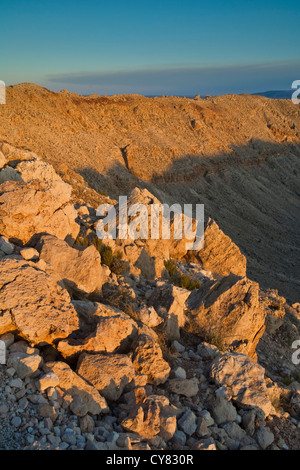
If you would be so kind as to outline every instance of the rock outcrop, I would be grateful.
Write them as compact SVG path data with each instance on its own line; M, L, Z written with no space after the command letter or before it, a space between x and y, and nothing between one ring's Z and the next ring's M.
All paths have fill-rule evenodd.
M204 247L197 253L197 257L203 267L206 269L222 276L227 276L231 273L240 276L246 276L246 263L247 265L246 257L241 252L237 245L220 229L215 221L210 218L205 227L204 234Z
M206 283L201 289L192 293L188 300L188 305L191 313L195 331L198 331L211 340L219 341L225 348L230 347L239 352L245 353L251 356L255 357L255 348L265 329L265 319L266 315L265 311L260 303L259 294L259 285L245 277L239 277L233 274L231 274L219 281Z
M66 337L79 328L79 323L78 316L72 304L68 292L57 283L49 274L29 263L19 259L9 258L4 258L0 260L0 310L2 314L0 317L0 332L16 331L25 339L34 344L42 344L46 343L50 344L55 341Z
M106 355L94 354L87 354L85 353L80 356L77 366L77 373L96 388L100 393L103 396L110 401L117 401L121 396L126 386L128 387L131 383L131 388L140 385L146 385L147 376L137 375L131 361L127 355L113 354Z
M58 345L58 349L64 358L71 358L81 352L86 352L90 351L95 353L104 352L111 353L128 349L129 346L137 334L138 328L137 324L130 317L120 310L111 306L98 303L94 303L89 315L84 317L79 313L79 316L86 325L90 324L90 327L87 327L88 334L83 335L79 338L70 338L60 341ZM76 309L80 312L84 308L82 304Z
M107 280L104 269L101 264L101 256L94 246L92 245L84 249L70 247L68 243L52 235L42 235L35 247L40 254L40 258L50 264L62 278L66 287L77 294L87 295L92 293L99 294L103 285Z
M0 232L5 236L23 243L27 243L35 234L42 233L49 233L56 236L61 239L65 239L71 241L75 239L79 231L79 227L75 221L77 214L73 206L68 204L71 194L71 187L62 182L56 182L52 184L42 181L34 181L27 183L12 181L6 181L1 185L0 192L0 203L1 207L0 212L1 217L0 224Z
M225 386L229 392L232 398L239 406L247 408L255 407L262 411L266 416L275 411L268 394L265 379L265 369L247 356L242 354L237 354L227 353L213 361L211 368L211 376L216 383L221 387Z

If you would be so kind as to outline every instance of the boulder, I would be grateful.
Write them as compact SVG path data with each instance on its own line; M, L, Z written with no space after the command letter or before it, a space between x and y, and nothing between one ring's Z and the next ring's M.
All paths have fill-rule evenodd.
M199 392L199 380L195 377L191 379L187 379L179 378L169 379L167 383L167 387L169 392L174 393L178 395L182 395L187 397L191 397L196 396Z
M12 367L15 369L17 376L21 379L34 375L42 364L42 357L37 354L16 353L12 353L9 357L7 363L8 367Z
M1 184L0 191L0 233L10 239L16 239L23 243L27 243L36 233L48 233L54 235L63 240L74 241L79 232L79 226L75 221L77 213L74 207L69 203L72 189L69 185L61 181L32 181L27 183L16 181L7 181Z
M134 368L138 374L148 375L148 383L157 385L165 382L169 375L171 369L168 363L163 358L162 350L152 337L145 334L140 334L135 343L132 359Z
M169 406L169 399L163 396L150 395L131 408L128 418L121 423L124 428L139 435L144 439L151 439L155 436L159 435L167 443L174 435L176 431L177 425L176 410Z
M115 307L99 303L85 302L75 301L74 303L84 328L90 325L85 335L77 339L71 337L67 339L60 341L58 345L58 349L64 358L70 358L78 353L91 351L99 353L104 352L112 353L126 350L136 335L138 330L137 324L126 314Z
M59 381L59 386L65 396L70 396L74 398L80 397L82 401L87 407L89 413L96 415L102 413L108 413L109 411L105 398L100 395L96 388L89 384L81 377L73 371L66 363L60 362L49 362L44 365L44 369L46 373L51 372L57 376Z
M36 245L36 249L40 254L40 258L50 264L59 274L62 278L67 288L77 293L83 294L100 293L103 283L107 281L101 262L101 257L99 253L93 245L83 249L72 248L68 243L52 235L42 235Z
M247 409L256 408L262 411L266 417L275 411L268 395L265 380L265 369L258 364L252 359L246 355L235 353L226 353L214 360L212 364L210 373L212 378L218 386L227 388L235 403L242 408Z
M79 323L78 316L71 302L68 292L58 284L56 280L46 273L27 262L22 260L10 258L1 258L0 263L0 332L15 331L22 337L30 343L37 344L53 343L55 340L67 337L74 331L78 329Z
M236 409L230 401L228 396L226 387L221 387L216 392L216 398L213 404L212 410L212 414L215 421L218 425L220 425L228 422L232 422L236 421L237 417L237 413Z
M83 353L80 357L77 366L77 373L96 388L108 401L117 401L121 396L126 386L131 384L133 387L141 382L146 382L146 377L140 376L136 374L132 363L128 356L119 354L110 354L106 355L96 354L89 354Z
M235 351L247 354L252 357L256 357L255 349L261 337L265 330L265 321L266 313L259 300L259 285L245 277L241 278L231 273L230 275L218 281L206 283L203 287L196 291L192 292L188 300L188 305L194 322L197 326L199 332L204 333L208 340L217 340L225 348L229 347Z
M197 252L197 257L203 267L206 269L222 276L227 276L231 273L241 276L246 276L246 257L241 252L237 245L222 231L214 220L209 219L205 227L204 234L204 244L202 249Z
M152 305L156 309L160 316L164 318L164 323L163 328L168 339L172 341L180 339L180 328L183 328L187 320L185 312L186 312L186 301L190 295L190 291L167 283L163 283L155 289L149 300L149 305Z
M136 314L140 321L144 324L150 328L154 328L161 324L163 320L157 313L154 307L153 306L147 307L146 305L142 305L136 312Z

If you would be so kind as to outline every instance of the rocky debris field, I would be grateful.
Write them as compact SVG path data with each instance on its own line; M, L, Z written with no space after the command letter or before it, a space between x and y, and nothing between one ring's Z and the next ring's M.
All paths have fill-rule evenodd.
M188 252L182 240L99 240L96 236L97 218L95 208L78 200L74 205L71 187L60 178L49 164L42 162L34 153L2 143L0 147L0 344L5 346L6 360L0 367L0 449L165 450L279 450L300 449L300 385L299 366L292 361L293 343L299 339L300 303L289 304L276 290L264 290L247 276L247 260L237 247L211 218L205 225L205 245L197 251ZM128 200L145 204L149 211L156 199L148 190L135 188Z
M108 199L107 195L115 199L137 187L146 188L164 204L205 204L205 211L238 246L247 258L248 276L264 288L276 289L292 303L299 302L300 188L300 108L287 99L281 100L249 95L231 95L188 98L168 96L150 98L138 95L104 96L82 96L64 91L57 93L30 83L26 83L6 88L7 97L6 105L0 107L0 139L36 153L53 166L62 179L71 185L76 198L95 207ZM68 222L59 211L56 216L63 230L67 230ZM44 193L40 191L34 197L40 200ZM48 174L42 191L46 191L45 183L53 177ZM46 197L51 200L51 191L47 190ZM14 192L16 204L20 193Z

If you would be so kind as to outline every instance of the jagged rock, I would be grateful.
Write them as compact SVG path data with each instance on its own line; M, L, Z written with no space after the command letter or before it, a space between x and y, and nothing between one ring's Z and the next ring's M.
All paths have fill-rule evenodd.
M14 368L18 377L22 379L29 377L36 373L43 362L41 357L37 354L28 354L19 352L11 353L7 361L7 365Z
M202 450L213 451L217 450L216 444L213 438L208 437L210 438L206 438L199 441L191 448L194 450Z
M185 315L186 307L186 302L190 294L190 291L167 283L164 283L155 290L149 300L149 304L153 306L164 319L164 330L169 340L178 340L180 337L180 328L183 328L187 320Z
M39 257L39 255L38 251L33 248L25 248L20 251L20 255L22 256L24 260L29 261L34 261L38 259Z
M173 436L176 430L176 425L177 421L176 416L176 410L169 406L169 399L163 396L150 395L137 403L135 407L131 407L129 417L122 422L122 427L138 434L144 438L150 439L157 435L158 435L167 443Z
M256 357L255 348L265 329L265 312L259 301L259 285L256 283L246 278L241 278L233 274L231 274L219 281L208 283L198 290L191 293L188 303L193 319L198 328L203 332L211 339L217 340L225 348L229 346L239 352L247 354L252 357Z
M274 441L274 435L268 428L264 426L260 426L257 431L255 436L258 443L262 450L264 450L268 448Z
M39 390L43 391L49 388L50 387L57 387L55 386L59 385L59 379L57 375L51 372L46 374L45 374L39 378L36 382L36 386Z
M215 422L208 410L202 410L200 413L200 418L204 420L207 426L208 427L212 426L216 423Z
M49 362L44 365L45 372L52 372L59 378L59 386L65 395L69 395L74 398L78 396L81 398L82 402L86 404L89 413L96 415L102 413L107 413L109 410L105 398L100 395L96 388L89 384L81 377L77 374L66 364L62 362Z
M216 357L221 354L217 347L213 345L203 342L204 343L200 343L197 347L197 353L204 359L208 360L212 360Z
M13 244L9 242L9 240L5 237L0 237L0 249L4 254L5 255L9 255L13 254L15 248Z
M77 417L82 417L86 416L88 412L88 408L86 404L83 401L81 397L77 396L73 399L73 400L70 405L70 409L74 415L79 416Z
M246 276L246 257L241 253L239 248L235 244L218 226L214 220L210 219L205 226L204 235L204 247L197 253L197 257L204 268L215 273L223 276L227 276L231 273L241 276Z
M40 252L40 258L44 260L52 266L59 274L62 278L66 286L72 291L83 294L97 293L101 292L102 284L107 281L101 264L101 257L99 253L93 245L83 250L70 247L66 242L50 235L43 235L35 247Z
M178 367L174 370L174 374L176 378L185 379L186 379L186 373L185 369L181 368L183 367Z
M232 422L236 421L237 417L237 413L236 409L230 401L229 401L226 387L222 387L216 391L216 398L212 408L212 414L215 421L218 425L220 425L228 422Z
M77 373L96 388L108 401L117 401L121 396L126 386L132 383L132 386L141 385L143 381L146 384L146 377L138 376L135 371L131 361L126 355L114 355L110 354L106 355L94 354L89 354L83 353L80 357L77 366Z
M178 423L179 427L183 432L189 436L191 436L195 432L197 428L196 420L196 416L191 410L187 410L179 420Z
M214 360L211 367L211 376L216 383L221 387L225 386L228 390L236 404L241 407L247 409L255 407L263 411L266 417L275 410L274 409L268 395L265 380L265 370L252 359L245 355L234 353L227 353Z
M69 358L77 353L90 351L97 352L106 352L110 353L117 352L121 352L127 348L137 333L138 329L137 324L126 314L115 307L99 303L86 303L78 301L73 303L83 321L84 325L90 324L89 333L84 338L78 339L69 338L59 342L58 349L65 358Z
M150 335L142 334L137 338L133 353L132 362L137 373L147 375L148 379L148 383L152 383L157 385L165 382L169 375L171 369L168 363L163 358L161 349Z
M192 397L197 395L199 392L199 380L195 377L191 379L185 379L179 378L169 379L167 383L167 387L169 391L169 392L188 397Z
M13 334L11 333L6 333L0 336L0 340L3 344L4 343L6 351L14 342L15 338Z
M159 325L163 322L163 320L157 313L154 307L152 306L148 307L145 305L139 309L136 313L140 321L150 328L154 328Z
M70 297L67 291L58 285L53 278L43 271L32 266L23 260L4 258L0 260L0 311L2 311L0 318L0 332L12 331L16 331L25 339L32 344L51 343L56 339L66 337L78 328L79 324L78 320L78 316L70 301Z
M35 234L44 232L54 235L61 239L66 239L70 241L74 241L79 232L79 226L75 221L77 213L73 206L69 204L71 193L71 187L65 183L60 181L33 181L28 183L7 181L1 184L0 193L1 216L0 225L0 233L10 239L17 239L26 244Z

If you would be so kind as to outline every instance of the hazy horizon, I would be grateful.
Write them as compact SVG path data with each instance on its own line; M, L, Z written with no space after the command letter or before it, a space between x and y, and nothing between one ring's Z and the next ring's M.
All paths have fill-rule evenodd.
M241 2L231 1L224 3L218 0L212 6L202 1L188 0L184 2L178 0L159 2L115 1L112 5L102 1L89 0L85 2L57 1L17 0L1 6L3 21L1 33L3 47L0 52L0 79L9 85L25 82L32 82L55 91L63 89L82 94L112 94L135 93L146 95L178 95L182 96L199 94L254 93L269 90L288 90L300 74L299 33L300 12L291 1Z

